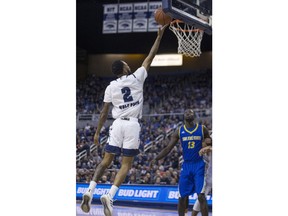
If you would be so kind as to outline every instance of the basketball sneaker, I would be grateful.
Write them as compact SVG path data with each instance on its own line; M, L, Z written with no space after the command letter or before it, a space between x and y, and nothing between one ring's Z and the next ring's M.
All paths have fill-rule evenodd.
M90 190L87 191L87 192L83 194L81 205L81 208L83 212L88 213L90 210L92 200L92 196Z
M110 195L111 194L105 194L100 197L100 198L102 205L103 203L104 209L104 215L107 216L112 216L113 208L113 200Z

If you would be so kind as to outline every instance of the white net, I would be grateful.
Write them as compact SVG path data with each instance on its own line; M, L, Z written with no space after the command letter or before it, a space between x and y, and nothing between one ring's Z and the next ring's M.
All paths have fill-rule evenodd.
M201 53L201 43L204 31L199 29L197 29L193 26L187 24L179 20L175 20L170 24L169 29L177 36L178 40L178 53L190 57L199 57Z

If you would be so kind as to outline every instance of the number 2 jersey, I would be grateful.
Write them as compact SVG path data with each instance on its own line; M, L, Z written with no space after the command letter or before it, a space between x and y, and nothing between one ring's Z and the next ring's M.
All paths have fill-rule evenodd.
M133 74L128 75L124 75L119 78L115 80L110 82L105 91L104 102L111 102L113 105L112 113L112 117L115 119L122 117L133 117L141 119L142 118L143 100L143 88L144 82L148 75L146 70L144 66L139 67Z

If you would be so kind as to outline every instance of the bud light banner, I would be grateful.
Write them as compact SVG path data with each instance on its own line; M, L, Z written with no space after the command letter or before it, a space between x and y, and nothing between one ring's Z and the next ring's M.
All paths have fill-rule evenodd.
M177 204L179 195L178 190L178 186L165 186L143 185L121 185L114 198L118 201L134 201L138 203L142 202L145 203L149 202L167 204ZM100 196L109 192L111 184L98 184L94 191L93 198L99 200ZM76 188L76 198L81 199L83 194L87 191L89 184L81 183L77 183ZM189 203L194 204L197 199L197 194L193 194L195 195L189 197ZM208 195L207 198L208 205L212 205L212 196Z

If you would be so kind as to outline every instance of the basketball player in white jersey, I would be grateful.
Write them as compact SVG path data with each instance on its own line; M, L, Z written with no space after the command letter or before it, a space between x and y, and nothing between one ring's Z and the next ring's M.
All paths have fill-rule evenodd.
M210 191L211 193L212 185L212 147L213 146L209 145L203 148L199 151L199 155L202 156L203 154L203 158L207 164L205 176L205 184L204 188L206 197ZM197 216L200 211L200 204L198 200L199 199L197 199L193 207L192 214L192 216Z
M159 28L157 37L148 55L143 62L141 67L137 69L134 73L131 73L130 68L127 63L121 60L115 61L112 65L112 71L117 77L117 79L111 82L106 88L104 98L104 105L101 112L96 132L94 136L94 143L99 146L99 137L100 131L107 118L110 104L113 104L112 113L112 117L115 119L109 130L109 137L107 145L105 147L105 154L103 159L96 169L94 175L87 191L83 196L81 206L82 210L87 213L90 211L91 204L93 197L93 193L98 181L101 177L106 169L111 163L116 155L122 154L122 162L121 167L116 176L113 184L108 194L102 195L100 199L104 207L104 212L105 216L112 216L113 206L113 199L115 195L131 167L135 156L139 153L139 146L140 142L139 138L140 132L140 126L138 120L142 118L143 98L143 86L149 69L153 59L157 53L163 33L168 25L166 25Z

